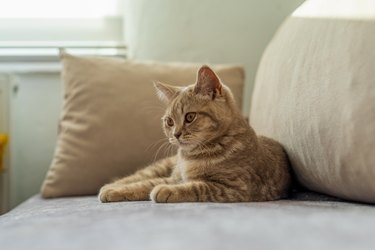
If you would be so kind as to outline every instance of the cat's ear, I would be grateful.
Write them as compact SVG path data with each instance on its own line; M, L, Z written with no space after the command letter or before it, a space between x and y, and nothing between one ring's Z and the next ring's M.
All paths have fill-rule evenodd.
M168 103L174 99L179 92L180 88L163 83L159 82L154 82L154 86L156 90L158 96L160 100L166 103Z
M194 93L199 94L206 96L210 96L214 100L216 96L221 96L222 94L222 85L219 78L218 77L213 70L206 65L203 65L198 71L197 76L197 80L196 84L194 88Z

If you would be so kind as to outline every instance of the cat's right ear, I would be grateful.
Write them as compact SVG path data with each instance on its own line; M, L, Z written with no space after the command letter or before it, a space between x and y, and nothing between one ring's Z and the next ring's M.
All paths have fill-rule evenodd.
M159 82L154 82L154 86L156 90L158 96L160 100L168 104L170 102L178 95L180 88L163 83Z

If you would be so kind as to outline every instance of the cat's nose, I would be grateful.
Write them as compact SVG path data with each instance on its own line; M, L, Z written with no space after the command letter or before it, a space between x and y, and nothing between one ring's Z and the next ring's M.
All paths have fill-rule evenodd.
M182 132L177 132L175 134L174 132L174 136L177 138L175 139L179 139L179 138L182 134Z

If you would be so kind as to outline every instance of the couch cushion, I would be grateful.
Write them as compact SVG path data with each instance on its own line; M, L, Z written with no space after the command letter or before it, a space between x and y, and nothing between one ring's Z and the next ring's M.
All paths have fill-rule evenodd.
M192 203L158 204L151 202L133 202L101 203L94 197L74 197L45 200L36 195L9 213L0 217L0 234L1 250L18 250L29 249L44 250L59 249L80 250L84 249L97 250L116 250L120 249L143 250L229 250L247 250L251 249L262 250L314 250L318 249L329 250L374 250L375 240L373 233L375 229L375 206L333 201L315 201L330 198L319 196L309 195L310 201L285 200L266 202L234 203Z
M373 1L361 1L361 5L355 0L346 0L338 4L331 1L308 1L297 10L284 24L273 39L264 54L257 75L251 110L251 122L257 132L276 139L285 146L298 179L306 186L314 190L348 199L375 203L375 12Z
M164 111L164 107L157 98L152 82L156 80L178 85L185 85L194 83L199 64L176 64L146 63L110 58L95 58L77 57L66 54L62 56L64 88L65 88L64 104L59 125L59 135L53 160L42 187L42 196L47 197L54 197L72 195L95 194L101 186L115 177L126 175L162 156L162 152L157 153L158 149L164 141L160 139L165 137L162 132L160 119ZM241 105L244 72L241 66L213 66L221 78L233 90L237 103Z

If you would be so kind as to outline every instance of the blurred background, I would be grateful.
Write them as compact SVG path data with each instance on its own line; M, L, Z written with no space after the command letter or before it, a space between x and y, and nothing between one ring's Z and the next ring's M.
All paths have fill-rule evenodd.
M4 148L5 140L0 140L3 158L0 170L0 213L12 208L32 195L38 193L53 154L57 131L57 124L62 103L62 86L60 80L60 65L58 59L58 48L64 48L72 54L125 57L131 59L170 62L232 63L244 65L246 70L246 87L244 93L244 114L247 115L256 70L262 53L272 37L285 18L301 4L302 0L149 0L2 0L0 11L0 134L5 138L9 136L8 145Z

